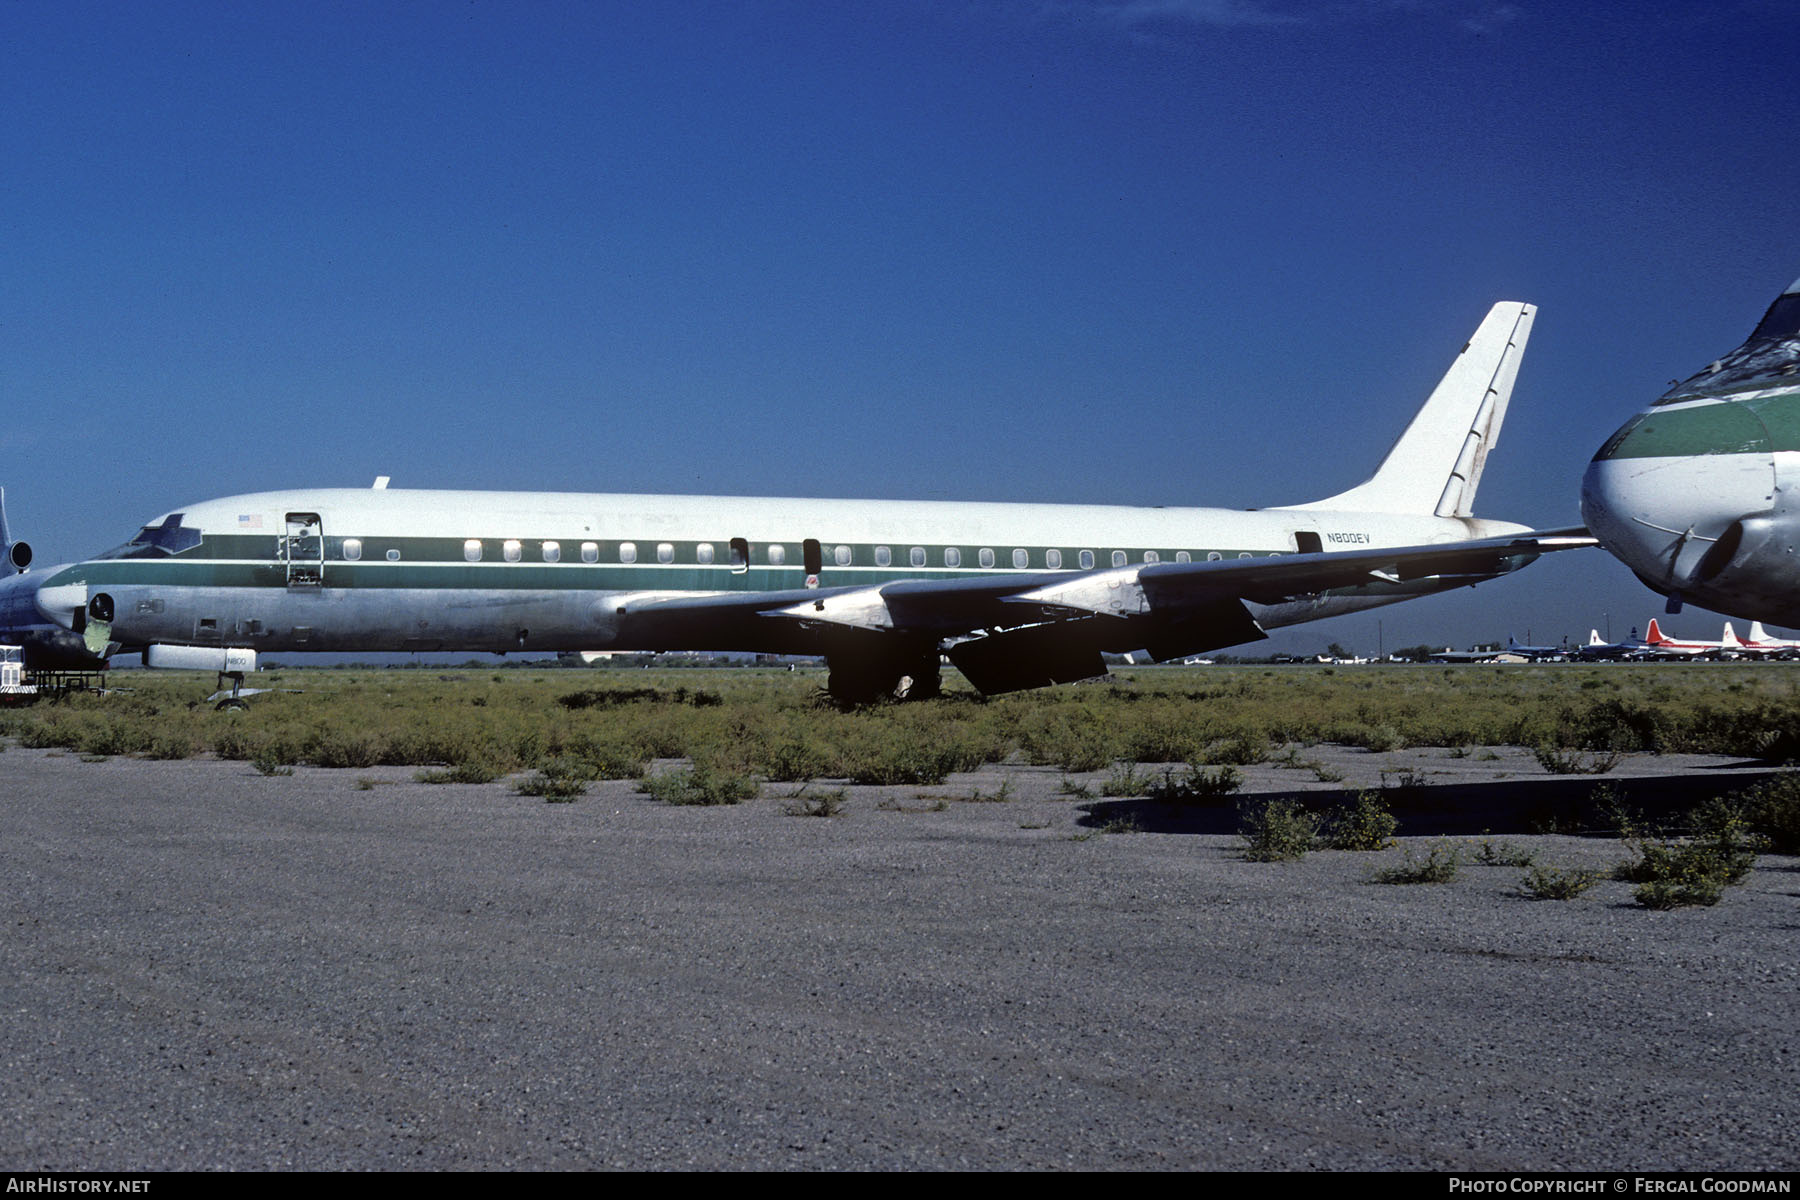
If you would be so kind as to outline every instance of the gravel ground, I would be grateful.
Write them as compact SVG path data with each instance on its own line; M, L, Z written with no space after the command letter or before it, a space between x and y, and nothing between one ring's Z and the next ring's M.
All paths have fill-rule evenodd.
M569 805L516 796L503 784L422 786L407 769L312 770L266 779L245 763L104 760L13 748L0 755L6 936L0 940L0 1168L15 1170L446 1168L1076 1168L1797 1169L1800 861L1769 856L1714 909L1648 912L1614 881L1571 903L1522 900L1517 868L1468 865L1446 886L1378 886L1369 873L1402 853L1321 852L1286 865L1242 862L1228 815L1064 796L1057 771L1009 767L926 788L851 788L839 818L791 817L783 784L734 809L668 808L612 783ZM1518 751L1387 753L1309 748L1287 767L1249 767L1250 790L1267 793L1391 784L1409 830L1525 846L1551 863L1608 865L1623 856L1617 840L1532 832L1576 826L1589 779L1552 778ZM1606 776L1634 805L1749 782L1725 760L1638 758ZM1140 832L1099 832L1123 818Z

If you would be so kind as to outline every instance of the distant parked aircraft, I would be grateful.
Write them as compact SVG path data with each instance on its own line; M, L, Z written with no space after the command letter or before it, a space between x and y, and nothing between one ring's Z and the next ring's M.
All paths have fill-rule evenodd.
M1760 621L1753 621L1746 636L1738 642L1738 649L1746 655L1765 658L1792 657L1800 653L1800 640L1784 639L1769 637ZM1727 632L1732 627L1728 623Z
M23 668L32 671L57 668L90 669L105 666L106 658L89 650L81 636L47 617L37 606L40 583L66 567L54 566L32 572L34 557L30 544L11 537L5 514L4 489L0 487L0 642L20 647Z
M1644 640L1643 650L1654 657L1676 658L1715 657L1726 649L1726 640L1713 641L1672 639L1662 632L1656 618L1649 621ZM1729 624L1725 628L1725 635L1730 638L1731 630Z
M1566 658L1569 654L1569 648L1565 646L1537 646L1520 644L1509 634L1508 641L1505 653L1534 661Z
M1591 631L1587 642L1575 648L1574 657L1583 660L1614 660L1636 658L1643 654L1646 645L1633 626L1626 640L1618 642L1607 642L1601 638L1597 629Z

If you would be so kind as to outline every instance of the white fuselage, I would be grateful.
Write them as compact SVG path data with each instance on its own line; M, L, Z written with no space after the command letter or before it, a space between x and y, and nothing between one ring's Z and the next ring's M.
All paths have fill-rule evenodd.
M63 568L43 583L36 600L45 616L71 628L97 596L108 600L111 642L130 648L155 643L252 647L261 650L784 649L794 644L782 625L771 620L713 645L641 645L619 613L624 598L867 586L897 580L1053 575L1145 563L1250 558L1387 545L1427 545L1524 532L1520 525L1471 519L1293 509L1262 510L634 495L333 489L262 493L202 502L166 514L114 554ZM1435 588L1378 582L1255 609L1259 625L1273 627L1406 599Z

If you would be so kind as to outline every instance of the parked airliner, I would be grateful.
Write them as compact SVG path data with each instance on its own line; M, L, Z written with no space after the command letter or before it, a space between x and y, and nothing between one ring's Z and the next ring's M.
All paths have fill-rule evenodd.
M1789 627L1800 624L1800 330L1800 283L1799 279L1775 300L1746 342L1670 390L1612 435L1596 454L1584 477L1581 506L1585 521L1603 545L1654 590L1668 597L1668 611L1677 612L1685 600L1731 616L1768 620Z
M1715 641L1674 639L1661 630L1657 619L1653 617L1649 621L1643 641L1643 650L1653 657L1679 658L1717 657L1737 641L1729 623L1725 624L1721 640Z
M1769 637L1761 621L1752 621L1748 633L1739 643L1737 649L1748 655L1765 658L1780 657L1791 657L1800 652L1800 640Z
M984 694L1104 675L1103 652L1144 649L1161 661L1263 638L1267 630L1470 585L1520 568L1544 552L1594 544L1582 529L1544 532L1472 516L1471 505L1507 408L1536 308L1510 301L1494 307L1376 471L1366 482L1325 500L1262 510L676 496L414 491L386 488L279 491L190 504L156 518L115 551L51 572L36 585L36 608L99 654L141 650L146 664L242 671L258 651L388 651L727 650L824 655L833 695L848 701L936 693L943 654Z

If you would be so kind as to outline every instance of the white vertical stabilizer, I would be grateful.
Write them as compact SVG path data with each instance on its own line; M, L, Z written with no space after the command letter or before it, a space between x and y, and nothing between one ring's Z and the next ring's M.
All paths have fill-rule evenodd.
M1373 475L1355 488L1322 500L1285 507L1457 517L1469 517L1485 462L1498 437L1537 307L1517 301L1495 305Z

